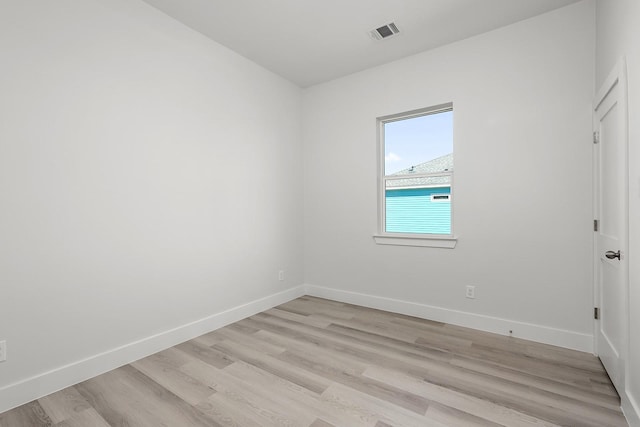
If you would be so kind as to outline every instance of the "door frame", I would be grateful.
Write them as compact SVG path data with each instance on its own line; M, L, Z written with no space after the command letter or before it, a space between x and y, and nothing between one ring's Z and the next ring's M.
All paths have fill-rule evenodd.
M617 83L620 93L620 98L619 102L622 128L620 134L622 141L625 156L624 169L623 208L623 212L625 233L621 238L620 250L623 257L628 259L629 235L629 131L627 74L626 57L621 57L616 64L596 94L592 110L593 118L592 128L595 133L599 128L596 110ZM620 356L622 360L622 389L617 391L622 397L626 383L629 341L630 322L629 313L629 266L627 261L622 272L624 303L623 323L624 327L623 336L623 346ZM593 207L594 219L600 221L599 212L600 196L599 185L600 181L599 166L599 145L594 143L593 148ZM598 247L598 235L594 229L593 238L593 277L594 307L600 307L600 297L601 289L599 277L599 264L600 252L604 249ZM594 354L598 355L598 340L599 320L594 318L593 322L594 340Z

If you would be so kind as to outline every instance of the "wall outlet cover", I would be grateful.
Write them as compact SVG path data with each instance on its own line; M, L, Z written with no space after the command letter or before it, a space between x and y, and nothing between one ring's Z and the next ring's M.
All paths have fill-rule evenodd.
M466 286L466 292L465 294L466 298L475 299L475 286Z

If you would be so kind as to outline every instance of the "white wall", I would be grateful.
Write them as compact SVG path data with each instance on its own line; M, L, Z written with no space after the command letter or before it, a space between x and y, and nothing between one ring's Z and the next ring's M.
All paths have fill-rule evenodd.
M2 2L0 17L0 321L0 340L8 340L8 360L0 365L0 402L14 384L49 371L302 284L301 89L187 28L139 0L19 0ZM286 281L278 281L278 269L286 270Z
M601 85L620 57L624 55L627 59L629 102L629 164L630 170L629 201L630 237L629 241L630 291L629 305L630 311L630 338L627 371L627 378L623 400L623 407L632 426L640 426L640 120L640 3L636 0L597 0L597 88Z
M515 335L588 350L592 349L592 284L591 105L594 83L594 4L589 0L492 32L310 88L304 94L305 252L305 284L338 289L316 291L324 295L339 295L360 302L373 302L382 307L400 307L403 301L414 303L412 314L439 317L444 320L505 333L512 328ZM450 102L454 103L455 176L454 225L459 241L454 250L376 245L372 238L377 226L376 195L376 117ZM464 297L464 285L476 285L476 300ZM378 296L401 301L381 301Z

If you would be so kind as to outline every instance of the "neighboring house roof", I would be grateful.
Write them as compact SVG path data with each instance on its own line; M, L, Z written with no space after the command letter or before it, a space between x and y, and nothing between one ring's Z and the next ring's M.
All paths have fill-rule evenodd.
M400 171L390 175L392 177L402 176L416 174L435 173L445 171L453 171L453 153L445 155ZM423 187L446 186L450 185L450 176L436 176L432 177L411 178L394 180L387 180L387 188L392 187Z

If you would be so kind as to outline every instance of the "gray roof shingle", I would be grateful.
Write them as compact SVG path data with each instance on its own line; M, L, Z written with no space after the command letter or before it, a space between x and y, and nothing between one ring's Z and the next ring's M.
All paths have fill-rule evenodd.
M447 171L453 172L453 154L451 153L428 161L397 172L392 174L388 177L397 177L415 174L433 173ZM445 185L450 185L450 176L434 176L432 177L427 177L387 180L387 188L392 187L419 187Z

